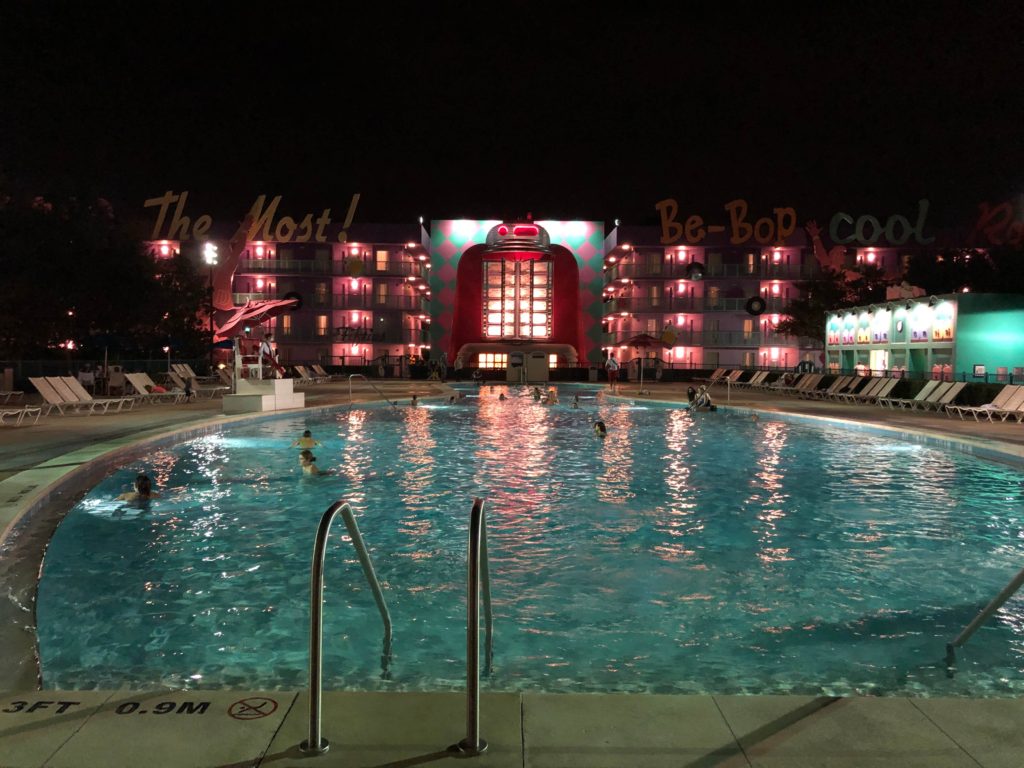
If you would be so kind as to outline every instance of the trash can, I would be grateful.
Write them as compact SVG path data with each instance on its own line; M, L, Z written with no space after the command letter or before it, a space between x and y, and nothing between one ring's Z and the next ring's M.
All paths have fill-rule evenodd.
M589 370L589 375L588 379L590 383L594 383L598 382L598 369L592 365Z

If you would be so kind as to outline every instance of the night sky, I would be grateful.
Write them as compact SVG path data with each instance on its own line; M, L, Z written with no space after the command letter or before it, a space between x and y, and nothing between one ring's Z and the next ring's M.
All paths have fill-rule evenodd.
M654 203L667 196L679 198L681 212L719 217L724 202L745 196L759 216L775 205L794 205L802 219L836 212L912 215L919 197L931 198L934 222L970 220L979 200L999 201L1024 192L1022 41L1024 5L1018 2L837 4L774 13L726 4L624 4L613 14L593 4L486 4L358 5L359 18L340 10L324 12L296 3L275 5L187 3L151 4L5 4L0 17L0 163L9 177L40 192L73 188L106 195L122 213L148 217L141 202L169 190L191 190L189 212L238 220L259 193L284 194L281 213L298 215L328 207L341 220L353 191L363 194L357 221L524 215L655 221Z

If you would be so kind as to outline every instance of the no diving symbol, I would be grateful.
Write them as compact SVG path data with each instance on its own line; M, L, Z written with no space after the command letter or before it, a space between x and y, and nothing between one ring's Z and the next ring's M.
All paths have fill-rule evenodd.
M238 701L232 704L228 710L228 715L234 719L245 720L259 719L270 715L277 709L278 703L274 699L259 697L250 697Z

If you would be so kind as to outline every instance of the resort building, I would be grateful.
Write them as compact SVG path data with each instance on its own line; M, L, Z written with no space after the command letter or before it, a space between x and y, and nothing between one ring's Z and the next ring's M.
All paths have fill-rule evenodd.
M330 365L383 367L387 375L403 375L403 364L440 357L468 368L505 369L508 380L547 378L551 367L598 367L610 353L627 365L646 358L659 368L792 368L802 363L822 367L827 362L820 340L783 335L776 330L788 302L800 295L799 283L817 275L824 264L854 276L860 266L876 265L892 280L904 273L908 248L824 246L816 233L810 238L801 227L780 244L730 244L726 233L710 233L697 244L662 245L660 227L617 225L606 235L603 221L529 220L516 221L453 219L432 220L429 233L422 225L354 225L339 239L336 229L321 242L248 241L232 273L232 299L237 306L249 300L299 298L300 306L252 330L252 345L272 331L282 362L317 362ZM830 348L829 367L918 368L895 352L881 366L881 351ZM202 262L202 243L163 240L149 243L157 260L185 247ZM927 367L952 364L940 346L927 354ZM213 240L219 251L226 252L226 240Z
M1024 295L958 293L939 296L907 298L831 312L827 319L826 358L828 371L880 375L898 372L915 378L943 378L949 380L1015 382L1024 381Z

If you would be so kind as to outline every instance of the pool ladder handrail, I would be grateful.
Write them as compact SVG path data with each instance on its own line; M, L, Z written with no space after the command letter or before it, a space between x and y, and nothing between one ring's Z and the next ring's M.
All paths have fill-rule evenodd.
M322 715L322 651L324 564L327 540L331 525L336 515L341 514L382 618L384 626L384 635L381 661L383 676L388 676L392 647L392 627L391 618L370 558L350 506L347 502L338 501L331 505L321 519L315 539L311 572L310 638L310 655L309 730L308 739L300 744L301 753L308 755L324 754L329 748L329 741L322 737L321 725Z
M946 664L951 666L956 662L955 649L964 645L979 627L989 618L1017 591L1024 585L1024 569L1021 569L1011 581L1004 588L974 619L957 637L953 642L947 644Z
M466 738L449 748L466 756L479 755L487 749L487 742L480 737L479 716L480 694L479 688L480 614L481 589L484 608L485 630L485 674L490 675L493 654L492 635L492 616L489 569L486 534L486 524L483 499L476 497L474 501L470 519L467 563L468 567L467 590L467 675Z
M371 381L364 374L352 374L348 376L349 390L349 408L350 410L353 404L352 394L353 392L352 388L353 378L361 378L371 386L377 394L381 396L388 405L398 410L397 404L391 400Z

